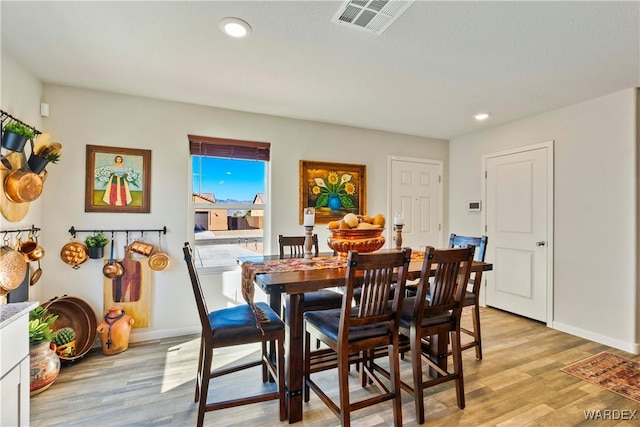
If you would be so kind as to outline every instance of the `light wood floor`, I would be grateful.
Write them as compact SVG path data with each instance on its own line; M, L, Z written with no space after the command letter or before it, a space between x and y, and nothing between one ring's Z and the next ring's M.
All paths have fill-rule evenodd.
M482 309L484 345L484 360L476 362L473 350L464 351L464 372L466 392L466 409L457 409L453 382L445 383L426 391L426 426L511 426L638 425L640 421L585 421L584 410L640 410L640 404L559 371L566 365L602 351L607 351L639 360L636 356L550 329L539 323L504 313L494 309ZM191 426L195 424L196 410L193 398L199 341L196 335L132 344L126 352L112 356L104 356L99 349L94 349L73 365L63 366L60 375L51 388L31 398L31 426ZM284 426L288 423L278 421L276 401L207 413L205 426ZM222 378L213 391L227 396L239 392L246 392L251 386L262 387L259 371L246 371L231 378ZM352 416L354 426L392 426L391 403L385 402L374 407L355 412ZM310 402L304 406L304 421L296 425L307 427L339 425L338 420L313 394ZM214 358L216 367L258 354L256 347L245 347L240 351L227 349L217 352ZM412 397L403 391L403 419L406 426L416 426ZM403 377L410 381L410 354L402 363ZM323 372L325 384L337 384L333 374ZM368 393L360 388L355 375L352 389L355 394Z

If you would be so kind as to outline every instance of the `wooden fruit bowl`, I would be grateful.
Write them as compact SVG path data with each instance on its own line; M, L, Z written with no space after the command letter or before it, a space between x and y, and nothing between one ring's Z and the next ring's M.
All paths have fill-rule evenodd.
M359 252L372 252L381 248L385 242L385 238L382 234L385 229L338 229L330 230L331 234L327 241L328 246L341 256L346 256L350 250L355 250Z

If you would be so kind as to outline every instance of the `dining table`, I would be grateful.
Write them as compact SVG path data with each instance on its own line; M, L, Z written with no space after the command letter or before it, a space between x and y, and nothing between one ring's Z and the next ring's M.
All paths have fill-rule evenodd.
M286 369L285 376L287 404L287 416L290 424L303 420L303 375L304 323L303 310L305 293L344 285L347 257L330 253L321 253L309 259L301 258L281 258L277 255L270 255L239 257L237 260L242 270L243 283L251 283L266 293L271 308L281 315L282 297L286 297L287 303L284 318L287 329L287 338L285 352ZM432 357L446 367L447 359L447 339L432 339ZM413 250L409 267L408 280L414 280L420 277L424 251ZM482 272L493 270L493 264L486 262L474 261L470 269L475 275L475 280L482 281ZM383 248L377 252L388 250ZM432 274L436 271L432 269Z

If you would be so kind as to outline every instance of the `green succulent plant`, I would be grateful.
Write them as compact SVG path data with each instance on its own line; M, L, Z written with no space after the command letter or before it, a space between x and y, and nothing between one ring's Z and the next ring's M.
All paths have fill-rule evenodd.
M44 342L48 342L52 341L56 334L52 328L53 323L57 320L58 316L56 315L49 314L47 309L41 306L39 306L29 312L29 341L31 345L39 344Z
M58 330L55 334L55 336L52 341L58 346L61 346L70 342L75 339L75 332L73 328L69 327L65 327Z
M61 156L61 154L59 153L50 153L46 155L45 158L48 162L55 164L56 163L60 160Z
M84 243L89 247L102 247L106 246L109 242L109 239L102 233L98 233L94 235L91 235L85 238Z
M4 132L10 132L27 137L27 138L31 139L35 136L35 132L30 128L22 123L16 122L9 122L4 128Z

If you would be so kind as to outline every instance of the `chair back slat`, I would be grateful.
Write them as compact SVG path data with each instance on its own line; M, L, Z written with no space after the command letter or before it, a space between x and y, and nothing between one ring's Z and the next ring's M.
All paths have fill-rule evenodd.
M473 245L464 248L446 249L437 250L432 247L426 247L424 259L414 309L414 319L421 319L425 313L437 313L451 310L460 309L466 288L465 284L468 282L475 249ZM432 284L429 280L433 264L436 264ZM430 298L426 297L430 292Z
M472 245L476 247L475 256L476 261L484 262L485 259L486 249L488 241L488 237L484 235L480 237L466 236L458 235L454 233L451 233L449 241L449 248L459 248L466 247Z
M403 296L410 259L411 249L407 248L402 250L377 253L359 253L355 251L349 251L345 281L345 290L341 315L342 319L339 334L341 338L346 340L349 328L355 326L361 326L388 321L393 321L397 324ZM357 310L353 310L351 306L354 289L360 285L362 291L360 304ZM390 304L390 299L394 282L396 287L393 299Z
M279 243L279 258L300 258L304 256L304 248L306 236L287 236L279 235L278 241ZM312 250L313 256L318 256L319 252L318 234L312 234Z
M193 252L189 243L186 241L183 248L184 258L186 262L195 299L201 324L204 330L210 329L208 314L209 313L197 272L193 256Z

